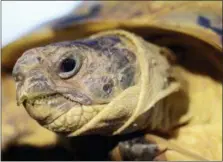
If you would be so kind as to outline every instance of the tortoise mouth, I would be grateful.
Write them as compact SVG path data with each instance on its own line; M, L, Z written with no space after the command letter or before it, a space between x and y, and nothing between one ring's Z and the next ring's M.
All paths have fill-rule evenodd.
M82 105L81 104L62 94L58 93L53 93L51 94L36 96L32 98L26 98L22 103L25 108L30 115L30 116L36 120L42 125L48 124L52 123L61 116L67 113L71 108L75 107L79 107Z
M53 93L53 94L46 95L29 98L26 99L22 102L29 115L34 119L42 126L54 132L59 133L68 133L76 130L80 128L87 123L97 115L104 107L104 105L85 105L75 101L72 99L62 94L57 93Z
M36 96L32 98L28 98L24 99L23 103L22 101L24 107L26 107L27 104L34 106L36 105L49 104L53 102L53 100L58 99L56 98L63 97L65 99L75 103L77 103L81 105L82 104L78 102L73 100L73 99L69 97L59 93L53 93L51 94Z

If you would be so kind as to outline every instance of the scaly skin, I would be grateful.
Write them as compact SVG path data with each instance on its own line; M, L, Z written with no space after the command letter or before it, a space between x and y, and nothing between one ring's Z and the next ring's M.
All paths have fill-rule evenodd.
M149 43L137 36L127 32L121 31L111 31L98 34L88 38L81 40L57 43L29 50L18 60L13 69L13 75L16 81L17 87L17 98L18 104L23 104L29 114L43 126L55 132L70 136L75 136L89 134L101 134L114 135L133 132L138 130L159 131L163 133L167 133L187 122L191 119L191 114L187 114L188 103L187 98L187 87L181 91L175 77L172 74L171 67L163 53L160 47ZM163 149L149 141L145 141L134 139L119 144L122 154L124 151L124 159L131 160L148 160L159 159L157 156L167 148L174 149L195 160L207 160L200 155L196 154L165 140L156 137L155 140L165 145ZM165 52L165 56L169 57Z

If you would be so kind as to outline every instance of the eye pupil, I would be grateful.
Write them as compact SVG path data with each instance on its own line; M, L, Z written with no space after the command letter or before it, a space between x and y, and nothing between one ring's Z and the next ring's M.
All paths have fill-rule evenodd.
M64 60L63 60L61 64L61 68L60 66L62 72L68 72L72 71L75 67L76 65L76 61L74 59L68 58Z
M112 84L106 84L103 86L103 90L107 93L109 93L107 94L111 93L112 89Z

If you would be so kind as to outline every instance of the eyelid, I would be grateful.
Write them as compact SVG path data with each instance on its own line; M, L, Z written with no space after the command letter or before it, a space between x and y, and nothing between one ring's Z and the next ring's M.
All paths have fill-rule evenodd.
M56 67L58 74L60 71L60 69L59 69L62 62L64 60L68 58L75 58L73 59L77 60L77 56L76 58L75 54L72 53L74 52L68 52L59 57L58 61L59 60L58 62L57 60Z

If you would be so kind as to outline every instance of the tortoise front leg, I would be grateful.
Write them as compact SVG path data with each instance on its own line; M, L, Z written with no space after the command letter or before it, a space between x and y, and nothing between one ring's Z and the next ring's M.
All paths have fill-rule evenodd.
M112 155L112 160L116 160L135 161L142 161L161 160L166 160L166 158L164 155L166 148L162 148L157 144L151 139L146 138L143 136L139 137L136 137L132 139L124 141L119 142L118 146L113 150Z

